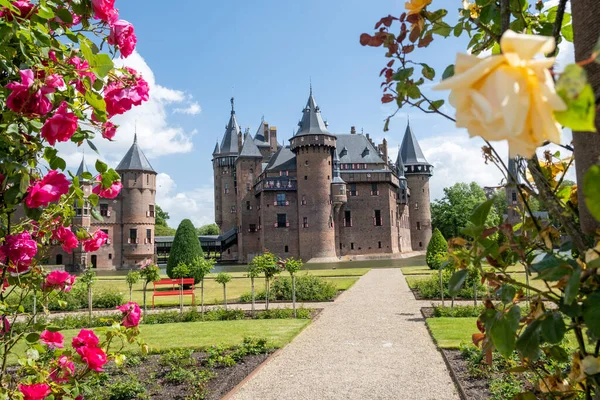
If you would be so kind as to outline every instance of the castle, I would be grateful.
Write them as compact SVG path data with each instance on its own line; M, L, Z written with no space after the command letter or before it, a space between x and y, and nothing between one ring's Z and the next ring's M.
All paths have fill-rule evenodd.
M144 259L154 259L154 233L155 217L156 173L139 146L135 135L133 143L115 170L120 174L123 188L115 199L99 199L97 209L103 221L91 218L91 211L88 201L81 208L78 204L74 205L75 215L71 224L76 228L82 227L92 233L99 229L108 234L109 241L96 252L89 254L84 251L81 245L70 254L66 253L58 246L53 249L48 264L64 265L67 270L78 271L87 267L110 270L136 268ZM93 182L83 179L83 173L89 171L83 158L76 174L81 182L85 197L90 196Z
M389 160L386 140L376 146L368 135L359 134L353 126L349 134L336 134L330 133L313 96L312 88L296 132L288 145L280 145L277 140L277 128L262 121L253 138L247 132L243 135L236 119L233 100L230 118L220 144L216 145L213 153L215 220L220 229L221 237L229 237L237 233L237 244L229 248L221 255L222 259L246 263L266 249L281 257L298 257L306 261L336 261L361 256L384 254L388 255L418 250L425 250L431 237L431 223L429 181L434 168L427 161L408 123L396 163Z

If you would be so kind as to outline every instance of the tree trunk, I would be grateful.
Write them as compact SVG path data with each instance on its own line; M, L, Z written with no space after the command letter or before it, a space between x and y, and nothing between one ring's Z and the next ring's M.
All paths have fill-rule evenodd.
M445 306L444 301L444 292L442 276L443 274L441 266L439 269L439 270L440 292L442 304L442 308L443 307Z
M573 132L573 140L578 188L580 223L584 233L593 234L595 230L600 228L600 222L594 219L585 205L583 194L583 180L586 172L592 165L600 163L600 112L597 112L595 123L597 132ZM574 36L575 60L581 61L589 58L600 36L600 2L596 0L572 0L571 5ZM593 87L597 105L600 94L600 63L591 63L584 67L588 75L589 82Z
M132 286L129 287L130 299L130 303L132 300Z
M201 281L201 311L203 317L204 315L204 277Z
M92 292L92 287L90 284L88 287L88 304L89 320L91 324L92 318L93 303Z
M293 273L291 277L292 283L292 293L293 311L293 315L295 319L297 317L296 310L296 293L295 276Z
M251 311L252 317L255 317L255 294L254 277L251 277Z
M269 278L267 277L265 277L265 284L266 290L265 288L266 297L265 310L268 310L269 308L269 298L270 292Z
M227 299L226 288L226 284L223 284L224 301L224 307L226 311L227 309Z
M146 282L143 287L143 317L145 320L146 316L146 311L147 309L146 300L147 282Z

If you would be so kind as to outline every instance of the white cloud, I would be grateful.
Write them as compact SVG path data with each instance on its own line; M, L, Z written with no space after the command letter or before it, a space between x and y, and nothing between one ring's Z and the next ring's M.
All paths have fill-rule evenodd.
M180 113L190 115L196 115L200 113L201 112L201 108L198 102L193 102L195 103L191 103L188 107L180 108L176 108L172 111L175 113Z
M167 174L160 172L157 176L157 190L156 203L165 211L169 213L170 217L168 225L176 228L183 219L189 218L197 228L202 225L209 224L214 222L214 194L212 182L208 185L203 186L186 192L177 192L177 186L173 179Z

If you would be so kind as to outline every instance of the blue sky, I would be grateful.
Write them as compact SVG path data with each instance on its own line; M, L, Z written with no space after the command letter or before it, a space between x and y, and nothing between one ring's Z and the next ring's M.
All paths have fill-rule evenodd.
M383 134L383 120L394 108L382 106L379 72L386 62L382 49L361 47L358 36L364 32L372 33L374 25L382 16L401 14L404 3L400 1L365 2L356 0L336 1L229 1L215 2L186 0L173 3L155 0L116 0L122 18L134 23L138 39L137 52L124 61L142 72L151 84L151 102L117 119L121 125L115 143L99 145L102 157L115 166L130 144L136 126L140 143L159 175L157 203L170 212L174 227L183 218L190 218L198 225L214 221L211 154L216 140L222 137L230 109L229 98L234 95L238 122L254 134L262 115L269 124L277 126L279 141L287 141L296 127L307 98L311 78L315 96L332 133L348 133L352 125L369 134L379 143L385 136L390 144L390 156L395 158L406 124L407 115L429 161L437 168L432 183L432 197L441 197L442 188L458 181L477 181L481 184L498 185L499 175L492 167L483 165L479 149L481 142L468 140L468 135L441 117L424 115L420 111L407 109L397 114L388 133ZM466 40L436 38L431 47L415 52L415 56L438 70L437 81L446 65L453 63L457 51L465 51ZM74 168L81 155L72 150L67 162ZM444 6L455 5L449 12L455 14L461 2L444 0ZM446 93L435 93L441 99Z

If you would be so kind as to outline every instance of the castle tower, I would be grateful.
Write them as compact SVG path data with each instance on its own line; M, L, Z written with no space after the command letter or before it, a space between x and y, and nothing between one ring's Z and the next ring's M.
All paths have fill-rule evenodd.
M332 152L336 146L336 137L328 132L327 127L321 116L320 110L313 97L311 88L310 94L301 119L297 133L292 137L290 149L296 154L297 180L297 197L303 201L298 201L298 217L304 226L299 231L299 257L304 260L329 258L336 257L334 219L331 198Z
M66 264L70 264L72 271L82 271L90 266L88 260L87 252L83 251L83 247L81 244L73 250L71 255L65 254L60 255L62 261ZM90 207L89 203L85 200L83 207L79 204L74 204L75 215L72 220L72 227L74 232L81 228L90 231L91 220ZM90 180L83 177L83 173L89 173L84 156L82 156L82 159L75 176L78 177L85 199L91 194L92 188L92 183Z
M239 152L238 138L241 134L241 130L236 120L234 106L234 98L231 98L231 113L220 147L215 147L213 154L214 187L215 189L215 220L220 229L221 234L237 227L237 220L236 216L237 210L236 206L237 202L236 193L237 188L235 162Z
M513 226L522 222L523 220L524 205L518 191L518 186L520 183L520 178L518 168L518 161L514 158L509 158L508 165L508 170L509 174L505 192L506 192L507 210L507 217L506 222Z
M115 263L117 269L126 269L133 268L146 259L154 259L154 231L156 210L155 209L156 181L157 174L138 145L136 134L132 145L115 170L120 174L123 187L114 204L118 204L116 223L119 229L113 229L113 239L115 248L120 244L120 259Z
M399 251L404 252L412 250L411 231L409 204L410 191L405 173L405 167L400 153L399 151L395 166L399 182L398 191L396 195L397 229Z
M427 162L409 123L408 123L402 143L400 151L401 160L405 167L405 174L408 186L410 188L409 213L411 236L411 241L413 250L417 251L426 249L432 234L431 220L430 201L429 179L433 173L433 166Z

